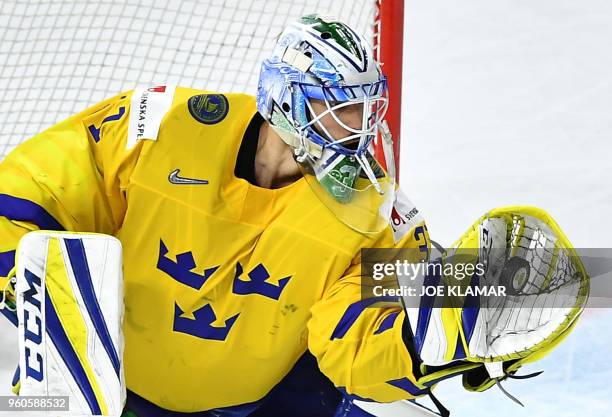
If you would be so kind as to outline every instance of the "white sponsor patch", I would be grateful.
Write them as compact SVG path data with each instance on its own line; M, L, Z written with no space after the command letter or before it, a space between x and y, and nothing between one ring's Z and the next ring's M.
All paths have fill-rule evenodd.
M416 207L399 188L396 194L396 199L392 209L390 223L393 230L395 243L399 242L411 230L417 225L423 221L422 215Z
M139 140L157 140L159 129L163 118L170 108L172 104L175 90L175 86L171 85L161 85L163 86L143 87L135 89L131 99L130 115L127 142L127 149L132 149Z

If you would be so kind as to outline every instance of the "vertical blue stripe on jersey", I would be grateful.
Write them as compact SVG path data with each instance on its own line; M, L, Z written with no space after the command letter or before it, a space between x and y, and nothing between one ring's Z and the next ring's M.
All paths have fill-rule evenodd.
M9 251L0 253L0 276L7 277L9 273L13 268L15 264L15 255L16 251Z
M427 393L427 389L423 389L418 387L411 381L405 377L394 380L387 381L387 385L388 384L401 389L409 393L414 396L418 396Z
M375 336L377 334L383 333L383 332L392 328L394 324L396 319L400 312L398 311L390 314L385 317L381 322L379 326L375 332L374 331Z
M378 302L389 301L389 302L398 301L398 297L385 296L387 297L374 297L358 301L349 305L345 312L339 321L330 338L330 340L339 339L343 337L357 320L363 311L369 306Z
M57 221L41 206L31 201L4 194L0 194L0 216L3 216L10 220L23 221L30 222L37 225L42 230L65 230L65 228Z
M464 305L461 312L462 320L462 325L467 344L469 344L475 328L479 312L479 296L472 293L465 298ZM480 280L480 275L475 272L469 284L471 288L477 288Z
M109 332L102 312L95 293L84 246L81 239L76 238L74 239L64 239L73 272L78 286L86 307L94 326L103 346L110 358L117 376L120 377L120 363L117 352Z
M57 349L86 400L93 415L101 415L101 410L92 387L72 345L71 344L59 319L57 313L48 293L45 293L45 304L46 330Z
M425 339L435 300L435 296L425 295L421 297L419 308L417 323L417 327L414 336L415 346L418 353L421 353ZM423 287L437 286L441 280L441 276L436 272L431 274L428 272L423 281ZM432 268L437 272L439 268ZM429 271L430 267L425 269Z

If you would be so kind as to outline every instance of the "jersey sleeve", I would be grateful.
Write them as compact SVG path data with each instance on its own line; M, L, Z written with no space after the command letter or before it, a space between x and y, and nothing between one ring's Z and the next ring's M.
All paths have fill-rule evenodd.
M131 149L127 149L128 116L131 92L127 92L108 99L52 127L21 144L0 163L0 292L7 287L7 279L14 267L16 246L23 235L32 230L62 230L114 234L121 225L126 208L126 188L142 144L137 144Z
M312 309L312 316L309 322L309 349L317 358L320 369L339 389L359 398L381 402L388 402L413 398L426 393L424 387L418 385L413 370L413 363L403 337L405 312L398 300L390 297L363 298L362 294L360 258L358 255L344 276L333 284L326 292L324 296ZM425 224L421 222L407 232L395 247L402 248L418 248L429 248L429 240Z

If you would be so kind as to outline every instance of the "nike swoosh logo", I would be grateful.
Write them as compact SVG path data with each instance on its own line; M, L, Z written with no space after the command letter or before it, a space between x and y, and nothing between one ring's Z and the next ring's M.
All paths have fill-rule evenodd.
M182 177L179 177L180 169L176 169L169 174L168 179L170 183L177 185L204 185L209 184L209 181L207 180L198 179Z

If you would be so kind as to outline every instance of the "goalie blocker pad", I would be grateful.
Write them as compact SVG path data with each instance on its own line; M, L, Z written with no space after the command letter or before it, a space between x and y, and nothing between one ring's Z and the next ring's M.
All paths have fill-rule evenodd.
M17 277L16 290L19 344L19 394L31 396L68 396L70 411L63 415L121 415L126 396L123 368L123 337L122 333L123 303L122 253L120 241L110 236L97 234L63 233L40 231L27 234L21 239L17 252Z

